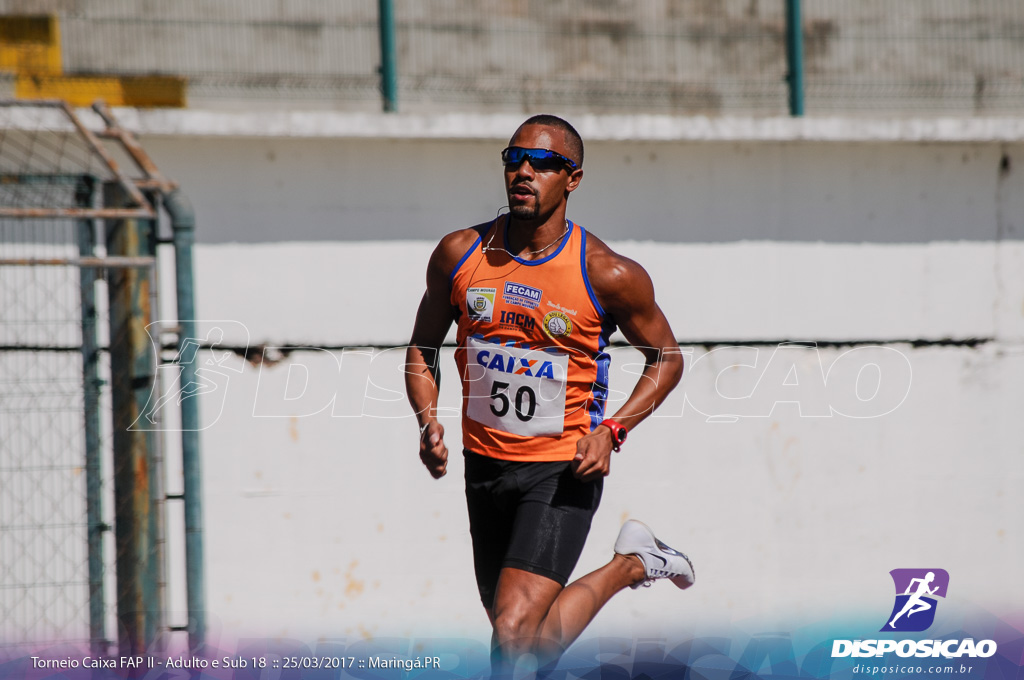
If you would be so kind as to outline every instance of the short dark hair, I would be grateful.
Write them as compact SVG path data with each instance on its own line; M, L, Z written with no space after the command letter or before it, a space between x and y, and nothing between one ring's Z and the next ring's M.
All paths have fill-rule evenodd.
M584 158L584 146L582 138L575 128L567 121L557 116L549 114L539 114L531 116L520 127L528 125L542 125L557 128L563 131L565 136L565 141L572 159L577 162L578 167L582 167Z

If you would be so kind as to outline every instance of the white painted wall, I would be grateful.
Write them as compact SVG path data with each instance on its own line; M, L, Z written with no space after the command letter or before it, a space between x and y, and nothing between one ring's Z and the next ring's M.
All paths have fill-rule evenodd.
M613 248L643 264L652 277L658 299L681 342L771 341L776 340L848 341L931 340L977 338L1024 340L1024 243L947 242L899 245L753 242L698 244L612 242ZM399 345L407 342L424 285L425 265L434 244L423 242L228 244L198 246L196 256L199 313L204 319L232 319L243 323L253 344L324 346L365 345ZM244 343L240 328L226 328L225 342Z
M586 188L572 198L570 214L647 267L680 343L691 354L684 382L657 416L638 429L616 463L578 574L604 563L622 519L640 517L695 558L699 584L686 594L665 585L617 597L599 617L594 632L673 634L716 623L767 631L842 616L884 617L891 605L890 568L939 565L953 574L957 607L985 606L998 615L1024 607L1015 569L1024 555L1021 520L1024 432L1015 415L1024 403L1024 243L1019 141L979 136L919 144L879 122L877 142L863 129L839 140L804 127L759 128L741 139L656 139L649 126L631 142L600 135L588 145ZM431 481L415 455L415 427L401 392L400 352L352 348L406 343L432 244L445 230L490 218L501 197L493 133L483 140L401 139L398 131L373 139L313 134L311 138L151 137L146 144L168 174L180 179L198 208L197 286L200 317L219 321L227 344L301 345L276 365L253 366L231 356L224 389L203 401L208 594L217 634L295 637L461 635L486 640L488 627L476 597L462 490L457 384L449 355L442 399L453 465L444 481ZM860 343L816 350L698 346L786 340ZM617 349L612 390L629 390L635 353ZM971 339L982 344L915 347L903 342ZM1011 157L1011 171L998 173L1002 155ZM793 366L800 386L788 385Z
M671 633L713 623L781 627L819 622L834 614L884 617L892 603L887 571L901 565L940 565L953 575L957 605L983 606L997 614L1019 611L1024 595L1016 583L1021 548L1024 470L1018 412L1024 397L1024 353L1019 344L992 343L979 349L888 347L858 349L829 374L830 391L781 386L794 364L804 386L850 349L788 350L796 358L727 350L708 355L697 347L682 385L658 416L639 427L615 462L578 574L604 564L621 520L634 516L650 523L668 541L693 556L699 580L693 589L682 594L667 584L618 596L599 617L595 631ZM285 394L289 366L306 365L312 382L338 385L341 416L365 387L355 368L340 382L335 359L324 353L298 353L273 368L247 367L229 383L222 413L215 397L203 401L208 427L203 433L208 590L211 615L228 634L293 637L438 634L486 638L487 624L475 594L461 477L458 419L453 414L444 420L453 457L448 477L434 482L417 461L415 423L400 403L367 405L379 417L337 417L302 410L312 402L282 405L276 417L253 417L256 401ZM859 367L873 363L883 367L878 399L898 406L880 417L859 419L829 414L828 404L838 408L858 403L848 391ZM755 393L740 406L750 415L733 423L708 422L691 404L712 413L715 379L724 369L726 394ZM390 353L373 362L376 387L400 389L399 354ZM639 356L617 351L612 389L625 391L632 382L621 366ZM458 408L457 382L444 384L442 406ZM449 354L445 368L450 379L456 374ZM871 380L862 383L862 396L871 396ZM800 409L793 405L774 401L801 398ZM753 362L755 369L728 367Z
M585 117L577 120L587 145L584 181L570 202L569 216L606 239L698 243L750 240L862 243L916 243L952 240L986 241L1024 238L1024 126L1014 120L988 123L853 123L832 120L729 122L667 118ZM146 148L168 176L182 180L199 213L198 239L205 243L412 239L435 241L445 232L491 219L505 202L498 154L522 119L508 116L408 116L393 120L381 117L164 114L131 120L143 131Z
M656 417L639 428L617 463L578 574L603 563L622 518L639 516L696 559L699 587L682 594L661 583L656 591L623 594L603 612L594 631L668 634L710 623L776 628L853 612L870 614L889 607L888 570L904 564L938 564L955 575L958 602L1010 613L1024 605L1024 592L1012 585L1022 551L1020 512L1024 471L1018 410L1024 402L1024 248L1020 243L884 245L749 243L700 245L615 243L617 248L647 265L678 336L726 341L788 339L995 338L982 346L914 348L904 343L811 350L719 349L709 355L695 346L684 383ZM209 428L203 433L210 610L228 632L307 639L324 634L421 636L425 630L486 639L486 622L476 601L458 455L442 482L431 481L415 456L415 427L402 395L399 351L346 354L338 346L371 342L401 345L408 335L429 243L307 244L201 245L197 259L202 317L242 321L254 342L335 347L324 351L296 351L275 366L251 367L235 357L223 408L212 394L203 404ZM447 356L444 399L449 448L460 451L454 364ZM624 392L630 385L631 350L617 350L612 388ZM794 353L801 388L785 387ZM736 423L708 422L707 415L742 415ZM238 271L256 271L254 283L238 286ZM871 373L873 363L881 367L877 396Z

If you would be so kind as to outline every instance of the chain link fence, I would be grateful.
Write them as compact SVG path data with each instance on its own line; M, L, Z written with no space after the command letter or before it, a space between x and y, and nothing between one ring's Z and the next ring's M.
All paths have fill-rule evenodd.
M84 336L96 333L95 315L83 308L83 273L76 266L30 265L26 262L69 261L79 258L81 239L89 225L78 220L57 217L33 219L6 214L0 217L0 254L6 262L21 260L26 264L0 266L0 504L0 645L43 640L54 642L90 640L90 581L88 555L87 477L98 470L86 470L86 363L98 372L97 356L86 357ZM55 110L3 107L0 137L0 208L77 209L89 203L88 177L110 179L71 124L60 125ZM100 384L89 385L94 405L99 398ZM109 452L109 435L103 443Z
M579 108L598 112L645 111L716 114L730 112L781 114L786 111L784 24L783 2L763 3L755 10L730 2L645 2L630 3L540 2L489 3L473 12L466 3L398 3L398 27L400 101L426 106L439 101L529 111L547 108Z
M86 445L83 333L96 333L92 317L83 318L81 273L76 266L0 266L0 426L0 641L3 645L37 641L81 641L90 639L89 595ZM70 259L79 256L78 221L65 219L37 220L29 224L11 217L0 219L0 249L5 257ZM11 183L0 185L0 202L11 201ZM109 453L109 436L102 441Z
M101 106L91 123L100 130L94 134L68 106L54 102L22 103L0 102L0 648L60 643L88 643L95 653L107 654L116 634L123 654L151 642L164 624L162 440L155 431L141 431L133 425L154 389L157 352L147 333L156 300L155 253L159 212L148 199L173 187ZM114 148L140 162L133 172L130 160L114 161Z
M951 1L947 0L886 2L879 0L844 3L833 0L803 0L806 59L806 96L809 113L838 115L845 114L902 112L950 115L1020 115L1024 110L1024 3L1014 0Z
M394 0L399 108L405 111L449 110L635 112L722 115L783 115L787 114L785 0ZM377 1L186 0L141 5L130 0L98 0L70 3L53 0L0 1L0 13L53 12L59 19L64 71L71 74L178 75L187 77L190 106L322 106L379 111L381 54ZM1018 115L1024 106L1024 4L1017 0L865 0L851 4L837 0L802 0L807 114L938 115Z

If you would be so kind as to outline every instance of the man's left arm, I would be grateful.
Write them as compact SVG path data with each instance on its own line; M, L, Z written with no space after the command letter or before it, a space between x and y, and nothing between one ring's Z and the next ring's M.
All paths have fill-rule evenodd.
M611 418L630 431L654 411L678 383L683 371L682 355L667 319L655 300L653 284L647 272L637 263L615 254L600 243L601 251L588 261L591 283L605 312L611 315L630 344L643 354L645 362L641 377L626 401ZM578 441L573 467L576 477L584 481L590 481L609 474L611 454L613 448L612 431L606 426L602 425Z

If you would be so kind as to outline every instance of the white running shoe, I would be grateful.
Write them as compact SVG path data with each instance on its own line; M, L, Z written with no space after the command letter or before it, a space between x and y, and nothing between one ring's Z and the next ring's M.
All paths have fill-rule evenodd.
M623 525L614 546L614 552L623 555L636 555L642 562L646 571L646 579L630 586L634 589L649 586L657 579L667 578L679 588L684 589L690 587L695 582L695 573L692 564L687 556L668 546L656 538L651 529L638 520L627 520Z

